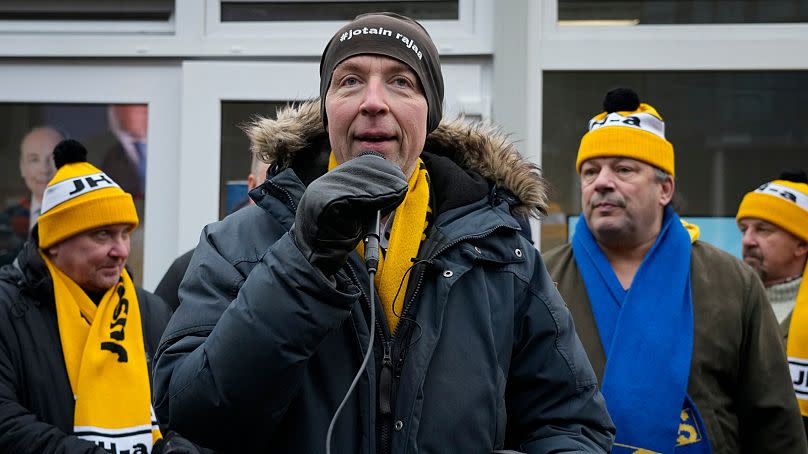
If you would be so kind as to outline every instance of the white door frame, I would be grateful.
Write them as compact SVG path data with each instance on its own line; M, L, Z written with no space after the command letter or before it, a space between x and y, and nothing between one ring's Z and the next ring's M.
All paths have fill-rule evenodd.
M145 199L144 248L144 288L153 289L175 256L175 249L167 246L177 243L177 225L178 156L176 152L179 144L180 68L177 64L141 62L126 64L120 62L72 61L23 62L21 61L0 61L0 102L35 103L148 103L148 125L149 159L147 165L147 183Z

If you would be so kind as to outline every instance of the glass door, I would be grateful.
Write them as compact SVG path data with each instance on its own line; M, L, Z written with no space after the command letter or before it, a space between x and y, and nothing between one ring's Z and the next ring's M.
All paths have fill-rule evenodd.
M133 196L141 223L132 236L132 248L128 263L137 284L152 288L174 255L165 244L176 243L176 204L178 159L179 66L147 64L129 65L82 62L78 64L74 62L0 62L0 117L3 127L0 155L0 262L10 262L36 222L43 189L55 172L52 157L53 146L64 138L73 138L83 143L88 150L88 161L104 171Z

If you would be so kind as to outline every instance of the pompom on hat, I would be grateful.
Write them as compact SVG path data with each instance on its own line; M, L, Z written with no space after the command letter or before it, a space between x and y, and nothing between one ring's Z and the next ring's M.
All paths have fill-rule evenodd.
M86 161L87 151L82 144L72 139L61 141L54 149L54 160L58 170L44 192L38 226L39 248L45 249L83 232L100 227L117 224L129 224L136 228L139 222L132 196L124 191L107 175Z
M604 111L591 119L588 125L588 132L582 137L576 161L576 168L579 173L583 162L592 158L609 157L625 157L645 162L675 176L674 153L673 145L665 139L665 125L661 116L654 107L639 101L639 97L633 90L626 88L618 88L606 94L603 104Z
M744 218L757 218L775 225L789 232L804 241L808 241L808 175L803 171L788 171L782 173L779 178L764 184L745 195L740 205L736 217L736 221Z

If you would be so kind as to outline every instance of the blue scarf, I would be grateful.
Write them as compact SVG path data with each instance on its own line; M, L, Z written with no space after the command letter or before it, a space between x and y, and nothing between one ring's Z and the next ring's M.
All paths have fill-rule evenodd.
M608 409L617 429L616 441L613 452L635 452L640 449L661 453L710 453L710 447L701 417L687 391L692 354L694 325L690 279L691 245L690 236L671 207L666 207L659 236L643 260L628 291L623 289L608 260L597 244L582 215L578 222L572 244L574 256L585 283L607 360L601 387Z

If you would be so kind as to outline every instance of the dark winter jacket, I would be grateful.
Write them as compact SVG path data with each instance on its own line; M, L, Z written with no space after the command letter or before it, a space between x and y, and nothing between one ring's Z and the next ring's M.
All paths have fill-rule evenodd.
M45 264L33 243L28 241L15 262L0 269L0 453L30 454L108 454L105 450L92 443L73 436L74 401L62 351L53 292L53 284ZM137 287L137 297L141 313L142 325L148 367L151 372L152 357L160 337L171 315L170 309L161 299Z
M402 318L392 339L377 301L376 320L369 324L368 274L356 253L330 283L306 261L287 233L293 221L296 205L306 186L300 181L317 175L308 168L297 170L293 151L286 147L288 134L302 133L302 143L313 143L321 123L316 103L281 113L278 121L265 121L253 135L254 144L266 138L271 160L292 166L275 165L266 182L250 194L257 203L205 228L179 292L181 303L160 344L155 369L155 408L160 419L195 442L230 452L323 453L330 420L358 370L372 329L376 332L375 356L335 425L332 445L334 453L488 453L504 447L529 452L607 452L612 440L612 424L568 312L547 273L539 254L521 234L511 211L542 208L542 181L502 138L459 122L446 124L429 136L423 157L430 175L434 220L414 266ZM328 162L320 157L306 162Z
M695 402L704 421L714 453L804 453L808 451L798 408L776 322L760 281L751 268L729 255L706 243L697 240L692 247L691 278L694 324L693 352L688 387L688 392ZM600 381L606 366L606 358L584 282L579 271L570 245L564 245L545 254L550 272L573 315L578 332Z

